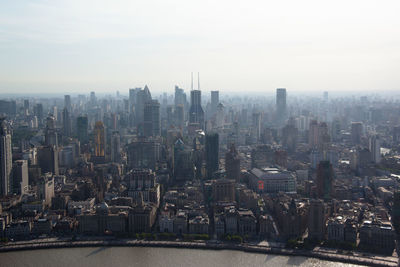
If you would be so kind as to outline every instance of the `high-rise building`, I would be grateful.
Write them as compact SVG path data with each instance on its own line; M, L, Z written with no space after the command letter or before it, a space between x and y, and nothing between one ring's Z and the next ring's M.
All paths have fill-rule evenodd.
M253 140L254 143L256 143L260 140L261 132L261 124L262 114L258 112L252 114L252 122L251 133Z
M352 122L351 125L351 137L353 145L356 145L361 143L361 138L363 134L363 126L362 122Z
M174 102L175 106L182 105L184 106L186 103L186 94L185 94L183 89L182 89L177 86L175 86L175 91Z
M55 127L55 117L51 115L49 115L46 120L45 137L45 144L48 146L58 146L58 135L57 131Z
M322 200L318 199L312 199L310 202L309 212L308 219L308 237L313 240L323 240L325 236L326 228L325 206L324 202Z
M114 162L120 162L121 158L120 143L120 135L118 131L114 131L112 134L111 139L111 161Z
M279 88L277 89L276 90L276 109L277 119L278 123L283 123L286 118L287 114L286 97L286 89L284 88Z
M70 137L71 135L72 127L70 113L67 107L66 106L63 110L63 133L64 137Z
M181 139L178 139L174 144L173 163L174 161L174 179L179 181L180 180L191 180L193 179L195 170L194 169L194 164L192 158L192 153L191 149L187 148Z
M7 123L7 122L3 117L0 120L0 196L8 196L11 192L11 183L12 161L12 155L11 132Z
M201 91L199 90L192 90L191 93L191 105L189 111L189 123L195 127L199 129L204 129L204 113L203 109L201 105Z
M369 142L369 147L371 154L373 163L380 163L381 159L381 153L380 151L381 147L380 143L380 139L378 135L373 135L375 136L371 136Z
M66 108L70 114L72 111L71 99L70 95L65 95L64 98L64 108Z
M146 84L143 90L137 91L136 101L135 108L135 123L137 127L143 131L144 113L145 104L150 101L152 100L151 94L149 89Z
M13 176L12 174L13 187L12 189L13 193L18 194L18 195L26 193L28 190L28 181L29 178L28 173L28 161L26 160L16 160L13 165Z
M160 158L161 148L160 143L155 141L137 141L129 144L127 150L128 161L127 164L129 169L138 168L146 168L156 170Z
M41 125L42 125L44 116L43 109L43 105L40 103L39 103L34 106L34 114L37 118L40 126Z
M84 144L88 142L88 118L85 116L81 116L77 118L77 129L76 127L77 133L77 137L81 144Z
M184 105L180 104L176 105L174 110L175 126L182 128L184 125Z
M225 161L226 177L235 181L238 182L240 181L240 158L234 144L231 144L230 149L226 154L225 157Z
M213 195L213 201L218 202L218 201L229 202L234 202L235 200L235 180L227 179L218 179L213 183L212 187Z
M206 158L206 162L207 178L212 178L213 174L219 169L219 137L218 133L215 133L211 134L207 134L206 137L205 142Z
M329 161L320 161L320 162L317 167L317 196L322 199L327 200L331 199L333 195L333 187L334 173L332 165Z
M159 100L152 100L147 102L146 103L144 109L144 123L143 132L144 136L148 137L153 136L159 136L161 135L161 131L160 110L160 105L158 101Z
M51 206L51 201L55 194L54 189L54 179L52 174L50 173L45 173L38 182L37 191L37 195L40 200L43 200L45 205L47 206Z
M98 157L105 157L105 148L106 144L105 133L105 128L103 122L99 121L98 120L95 124L94 131L94 136L95 156Z
M91 92L90 93L90 104L93 108L96 104L96 96L94 91L93 91Z
M294 152L296 151L298 135L298 130L293 124L289 124L282 128L282 144L285 149L290 152Z
M58 150L55 146L51 145L49 146L44 146L39 148L38 151L38 163L41 169L42 173L52 172L54 175L58 175L59 162L58 157Z
M211 112L213 116L216 113L218 104L219 104L219 91L211 91Z

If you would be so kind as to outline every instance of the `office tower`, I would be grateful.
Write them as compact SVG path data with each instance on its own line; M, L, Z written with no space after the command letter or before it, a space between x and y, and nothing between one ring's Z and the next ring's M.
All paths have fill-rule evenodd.
M51 201L55 194L54 187L54 181L53 174L51 173L46 173L39 179L37 187L37 193L38 199L44 201L45 206L51 206Z
M30 100L26 99L24 101L24 110L26 115L29 115L29 110L30 104L29 106L29 101Z
M120 147L120 135L118 131L114 131L112 134L111 139L111 161L114 162L120 162L121 158Z
M332 140L336 142L340 140L341 136L341 125L339 119L335 119L332 121L331 128L331 134Z
M286 118L287 114L286 99L286 89L284 88L279 88L277 89L276 90L276 106L277 122L280 124L282 124Z
M212 185L212 191L213 201L216 202L234 202L235 200L235 180L225 179L217 179Z
M130 113L134 113L136 101L137 95L141 88L130 88L129 91L129 108L128 112Z
M174 114L175 122L176 127L183 128L184 124L184 105L180 104L179 104L175 106Z
M41 124L42 126L43 114L43 105L41 103L34 105L34 114L37 118L40 126Z
M213 133L211 134L207 134L205 140L206 164L207 178L212 178L213 174L217 171L219 170L219 137L218 133Z
M211 112L213 116L217 111L217 107L219 103L219 91L211 91Z
M161 134L161 130L160 111L160 105L158 101L159 100L152 100L145 103L144 112L144 123L143 132L144 136L148 137L153 136L153 137L162 135Z
M12 161L12 148L11 137L12 139L11 132L9 126L4 118L0 118L0 196L8 196L11 192L11 183Z
M185 94L183 89L182 89L177 86L175 86L175 91L174 102L175 106L182 105L184 106L186 102L186 94Z
M352 122L351 125L351 134L352 144L355 145L360 144L361 142L361 138L363 134L363 126L362 122Z
M371 136L369 142L369 147L371 154L373 163L380 163L381 159L381 153L380 151L381 147L380 143L380 139L378 135L373 135L375 136Z
M66 108L70 114L72 111L71 99L70 95L64 95L64 108Z
M181 139L179 139L175 142L174 147L173 159L174 165L174 178L176 181L187 180L191 180L193 179L195 170L194 169L194 165L192 159L192 153L191 149L187 148Z
M45 137L45 144L48 146L58 146L58 135L57 131L55 127L55 120L54 116L50 115L49 115L46 120Z
M308 235L309 239L314 240L323 240L325 236L326 228L325 209L325 205L323 201L319 199L311 199L310 202L309 212L308 219Z
M129 169L138 168L148 168L156 171L160 157L161 149L160 143L155 141L136 141L138 142L133 142L128 145L127 152L128 160L127 164Z
M81 144L86 144L88 141L88 118L85 116L79 116L77 119L77 129L76 127L77 133L77 137Z
M65 137L69 137L71 136L72 126L71 120L70 113L67 107L66 106L63 110L63 133L65 139Z
M59 164L58 159L58 150L55 146L51 145L47 146L39 147L38 152L38 165L40 166L42 173L45 173L50 172L55 175L58 175Z
M94 131L94 136L95 156L98 157L105 157L105 148L106 144L105 135L105 128L103 122L99 121L98 120L95 124Z
M90 94L90 104L93 108L96 104L96 98L95 93L93 90Z
M296 151L298 135L298 130L293 124L289 124L282 128L282 144L285 149L289 152L291 152L291 153Z
M327 123L323 122L318 123L315 119L310 122L309 131L309 141L308 141L311 148L313 148L324 149L330 141L330 136L328 130Z
M13 183L12 190L14 194L20 195L25 194L28 190L29 177L28 174L28 161L26 160L16 160L13 164L13 172L12 179Z
M240 164L240 159L239 154L236 149L234 144L230 144L230 149L225 155L225 161L226 177L233 180L237 182L240 182L240 171L241 173Z
M332 165L329 161L320 161L320 162L317 167L317 196L322 199L327 200L331 199L333 195L333 185L334 173Z
M136 126L140 128L140 129L143 128L144 116L144 112L145 104L150 101L152 100L151 94L148 87L146 85L143 90L141 90L137 92L135 108L135 122Z
M254 143L256 143L260 140L261 132L261 121L262 117L261 113L257 112L252 114L252 122L251 133L253 140Z
M201 105L201 91L199 90L192 90L191 93L191 105L189 111L189 123L198 129L204 129L204 113L203 109Z

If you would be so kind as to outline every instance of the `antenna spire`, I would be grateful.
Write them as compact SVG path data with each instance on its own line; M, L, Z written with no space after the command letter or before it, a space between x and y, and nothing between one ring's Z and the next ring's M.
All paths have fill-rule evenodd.
M198 90L200 90L200 84L199 71L198 74Z

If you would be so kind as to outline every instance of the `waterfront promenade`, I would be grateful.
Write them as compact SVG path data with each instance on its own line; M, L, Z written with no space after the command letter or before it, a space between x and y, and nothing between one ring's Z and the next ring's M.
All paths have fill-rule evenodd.
M348 254L340 253L336 250L317 247L312 250L307 250L287 249L280 246L271 245L264 242L260 243L236 244L223 242L203 241L194 241L190 242L180 241L154 241L130 239L113 239L99 240L95 238L89 238L77 240L52 238L47 239L24 241L10 242L0 246L0 252L40 249L78 247L98 247L103 246L116 247L120 246L157 247L184 248L202 249L223 250L235 250L256 253L274 254L288 256L297 256L312 257L330 261L334 261L372 266L398 266L399 262L397 257L367 254L358 252L352 252Z

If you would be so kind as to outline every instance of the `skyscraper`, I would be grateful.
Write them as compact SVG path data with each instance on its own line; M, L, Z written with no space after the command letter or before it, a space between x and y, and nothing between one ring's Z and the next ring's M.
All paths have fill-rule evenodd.
M58 159L58 150L55 146L51 145L47 146L39 147L38 152L38 163L41 169L42 173L45 173L50 172L53 174L58 175L59 164Z
M71 102L71 99L70 95L65 95L64 98L64 106L68 111L70 114L72 110Z
M120 135L118 131L114 131L112 134L111 141L111 161L114 162L120 162L121 158L120 149Z
M369 144L369 148L371 152L372 160L375 163L380 163L381 159L381 153L380 151L381 147L380 143L380 139L378 135L374 135L370 137Z
M63 110L63 133L64 137L70 137L71 135L72 127L70 113L67 107L66 106Z
M325 205L323 201L319 199L312 199L310 202L309 212L308 219L308 237L313 240L323 240L325 235L326 226L325 213Z
M219 136L216 132L211 134L207 134L206 137L205 143L206 157L206 162L207 178L211 179L213 175L219 168Z
M204 113L203 109L201 105L201 91L199 90L192 90L191 93L191 105L189 111L189 123L199 129L204 129Z
M46 120L45 137L45 144L48 146L58 146L58 135L55 126L55 120L54 116L50 115L49 115Z
M161 135L161 131L160 110L160 105L158 101L159 100L152 100L145 103L144 112L144 126L143 130L144 136L148 137L153 136L159 136Z
M137 127L143 131L144 113L145 103L146 103L152 100L151 94L149 89L146 84L143 90L141 90L137 92L135 108L135 123Z
M13 184L12 189L13 193L18 194L24 194L28 189L28 161L26 160L16 160L13 165Z
M94 131L94 138L95 152L95 156L98 157L105 157L105 130L103 122L99 121L98 120L95 124Z
M333 194L333 185L334 173L332 165L329 161L320 161L320 162L317 167L317 196L322 199L327 200L331 199Z
M286 99L286 89L284 88L279 88L277 89L276 90L276 107L277 121L279 124L283 123L286 118L287 114Z
M77 137L81 144L84 144L88 142L88 118L85 116L81 116L77 118Z
M231 179L236 181L237 182L241 181L240 180L240 158L234 144L231 144L230 149L226 154L225 157L225 163L226 175L227 179Z
M175 86L175 91L174 102L175 106L180 105L185 105L186 101L186 94L185 94L183 89L178 87L179 86Z
M219 91L211 91L211 111L213 116L216 113L218 104L219 104Z
M0 196L8 196L11 192L11 182L12 160L12 155L11 132L8 125L6 120L2 117L0 120Z
M352 122L351 125L351 137L353 145L356 145L361 143L361 139L363 132L363 126L362 122Z

